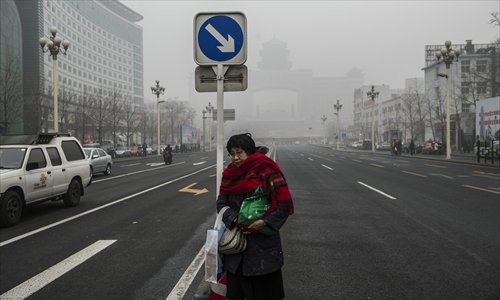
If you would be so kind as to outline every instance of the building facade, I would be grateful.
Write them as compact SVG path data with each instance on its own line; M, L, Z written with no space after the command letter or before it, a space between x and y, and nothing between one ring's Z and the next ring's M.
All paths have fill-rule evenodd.
M37 44L40 37L50 37L49 28L54 25L58 31L56 35L71 42L66 55L60 52L57 58L60 122L67 125L63 129L80 136L86 132L78 133L70 124L77 122L77 113L83 110L82 102L92 98L101 98L105 103L111 94L118 95L122 99L127 99L134 106L142 107L144 95L143 86L143 29L135 23L142 20L142 16L127 7L117 0L62 1L58 0L6 0L15 5L22 29L13 34L21 41L23 90L22 95L23 100L22 115L23 123L21 133L32 133L51 130L53 121L52 117L53 77L52 57L47 53L43 53ZM2 25L2 37L5 29ZM96 120L89 119L89 123Z
M450 136L452 149L470 151L473 147L475 140L476 124L475 120L477 105L480 100L500 95L500 45L496 43L473 44L471 40L467 40L465 44L451 45L452 49L460 51L458 60L453 62L450 67L451 92L450 97L451 108L450 115L451 122L450 127L451 131ZM433 109L429 116L432 120L433 126L427 133L428 138L435 136L444 142L444 121L446 114L446 80L446 64L437 62L436 55L445 46L441 45L426 45L425 50L425 65L424 69L425 87L425 93Z

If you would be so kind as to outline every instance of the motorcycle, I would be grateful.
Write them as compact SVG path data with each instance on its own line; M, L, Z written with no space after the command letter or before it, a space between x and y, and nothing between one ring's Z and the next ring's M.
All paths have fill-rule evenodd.
M163 155L164 161L166 165L172 163L172 156L173 156L171 152L164 151Z

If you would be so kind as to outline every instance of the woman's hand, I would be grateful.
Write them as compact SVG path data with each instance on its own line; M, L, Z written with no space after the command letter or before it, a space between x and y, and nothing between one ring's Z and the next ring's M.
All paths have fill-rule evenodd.
M250 234L254 232L259 231L265 227L266 225L265 221L261 219L260 219L258 220L257 220L247 227L245 231L243 232L246 234Z

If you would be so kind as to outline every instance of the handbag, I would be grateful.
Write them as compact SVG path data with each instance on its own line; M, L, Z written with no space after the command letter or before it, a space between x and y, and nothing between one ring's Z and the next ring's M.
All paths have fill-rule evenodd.
M246 237L240 229L236 225L230 229L226 227L219 242L218 249L220 253L228 255L243 252L246 248L247 240L246 242Z
M261 186L259 186L248 197L243 200L238 216L238 223L246 226L250 225L257 220L262 218L267 210L271 207L265 195ZM272 235L278 233L272 229L266 226L258 232L267 235Z

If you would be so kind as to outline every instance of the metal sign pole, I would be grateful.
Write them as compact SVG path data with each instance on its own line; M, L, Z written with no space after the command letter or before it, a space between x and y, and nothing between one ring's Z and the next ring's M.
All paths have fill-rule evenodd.
M223 94L224 75L228 68L221 64L217 64L219 65L213 67L217 77L217 148L216 159L216 198L219 194L219 188L221 183L223 167L224 141L224 115Z

